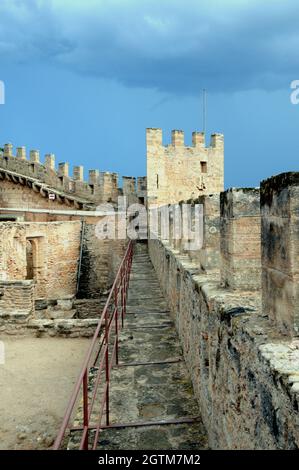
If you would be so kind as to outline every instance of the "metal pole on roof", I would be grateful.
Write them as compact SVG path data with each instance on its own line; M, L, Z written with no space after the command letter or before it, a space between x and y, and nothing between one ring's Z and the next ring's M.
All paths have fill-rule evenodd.
M203 100L203 129L204 135L206 132L206 127L207 109L207 94L206 89L203 89L202 102Z

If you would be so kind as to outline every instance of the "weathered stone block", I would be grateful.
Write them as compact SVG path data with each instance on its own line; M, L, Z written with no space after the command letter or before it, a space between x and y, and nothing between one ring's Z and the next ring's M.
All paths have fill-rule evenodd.
M203 205L203 246L199 253L199 260L201 268L205 271L209 271L214 270L219 271L220 259L220 193L205 196L201 196L197 202Z
M74 298L73 296L70 296L63 299L58 299L57 302L57 307L58 311L60 309L64 311L72 310L73 306Z

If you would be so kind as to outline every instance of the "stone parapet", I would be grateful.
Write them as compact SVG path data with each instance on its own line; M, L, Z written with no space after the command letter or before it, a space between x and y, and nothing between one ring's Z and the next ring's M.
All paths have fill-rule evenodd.
M284 173L261 182L261 205L262 227L262 288L263 310L271 319L281 333L291 335L299 335L299 172L295 173Z
M212 275L198 274L197 265L160 240L149 240L150 256L177 327L189 371L191 375L194 389L209 438L210 448L218 449L298 449L299 445L298 413L299 401L299 340L281 340L263 313L259 292L225 290L219 286L218 274Z
M229 287L233 289L254 290L260 289L261 285L261 253L260 246L261 242L260 215L260 196L259 189L251 188L246 189L238 188L233 188L222 193L220 197L220 249L221 253L220 260L220 266L221 282L225 287Z

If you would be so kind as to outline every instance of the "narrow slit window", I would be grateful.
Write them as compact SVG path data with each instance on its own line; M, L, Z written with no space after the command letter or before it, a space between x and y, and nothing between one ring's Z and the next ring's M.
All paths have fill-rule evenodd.
M159 176L157 173L156 178L157 190L159 187Z
M203 173L207 173L207 162L201 162L201 172Z

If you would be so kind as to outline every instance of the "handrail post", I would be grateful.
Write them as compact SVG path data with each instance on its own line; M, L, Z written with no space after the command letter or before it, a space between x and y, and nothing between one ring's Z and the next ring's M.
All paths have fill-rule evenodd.
M108 313L108 308L107 306L105 313L105 342L106 346L105 357L105 363L106 383L106 424L108 427L109 423L109 383L110 379L109 374L109 334Z
M83 447L84 450L88 450L88 442L89 432L88 425L89 427L88 407L88 368L86 368L83 379L83 423L84 431L86 428L86 436L84 440Z
M123 273L122 277L121 278L121 303L122 307L121 311L122 327L123 329L124 325L124 316L125 308L124 301L125 303L124 292L124 281L126 274L127 273Z
M115 291L115 327L116 345L116 365L118 365L119 361L119 337L118 318L118 286L116 286Z

